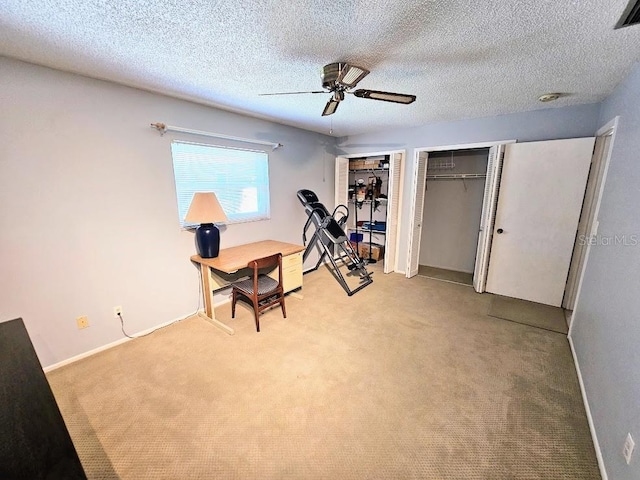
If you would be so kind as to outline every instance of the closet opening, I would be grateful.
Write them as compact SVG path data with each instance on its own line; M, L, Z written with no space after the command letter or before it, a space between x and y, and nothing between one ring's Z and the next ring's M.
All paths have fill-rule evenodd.
M425 153L425 160L427 165L419 250L418 275L472 286L478 244L487 170L489 151L488 147L433 152Z
M335 205L345 205L350 213L344 229L361 258L365 258L371 263L382 263L384 273L398 271L397 261L399 244L398 235L400 228L400 218L405 151L388 151L373 153L356 154L336 157Z

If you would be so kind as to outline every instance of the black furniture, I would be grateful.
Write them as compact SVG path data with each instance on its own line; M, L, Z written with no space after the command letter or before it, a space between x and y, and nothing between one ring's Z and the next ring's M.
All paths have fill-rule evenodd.
M22 320L22 318L0 323L0 480L78 480L87 478L54 397Z

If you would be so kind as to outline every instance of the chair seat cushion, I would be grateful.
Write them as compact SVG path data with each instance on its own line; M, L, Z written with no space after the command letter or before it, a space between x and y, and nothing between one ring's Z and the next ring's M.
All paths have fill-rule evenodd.
M258 278L258 296L263 295L273 291L278 287L278 282L272 278L266 275L261 274ZM245 280L240 281L233 284L234 288L236 288L250 295L254 293L253 283L253 279L250 278Z

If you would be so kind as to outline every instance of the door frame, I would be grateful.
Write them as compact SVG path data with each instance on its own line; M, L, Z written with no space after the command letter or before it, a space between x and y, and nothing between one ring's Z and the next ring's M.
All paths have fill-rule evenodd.
M411 263L413 244L413 232L416 227L414 221L416 208L418 208L416 203L418 188L425 189L424 178L421 186L417 184L421 181L416 173L419 167L421 153L427 153L427 162L429 153L435 152L453 150L451 151L484 148L490 148L497 145L516 143L518 140L512 139L510 140L505 140L464 144L434 146L430 147L420 147L414 149L413 178L412 193L410 199L410 204L409 229L406 241L407 251L407 264L405 274L407 278L411 278L410 272L412 271L412 267ZM417 242L418 254L420 247L420 241ZM500 185L495 185L494 188L498 189Z
M398 210L396 232L396 245L394 255L394 264L390 266L385 265L384 269L385 273L398 272L398 259L401 243L399 240L399 233L401 229L401 222L402 202L404 183L405 164L407 161L407 149L395 149L397 150L392 150L373 152L356 153L337 155L335 159L341 158L345 159L358 158L373 156L387 155L391 156L397 154L402 154L402 161L400 162L399 185L392 187L398 189ZM388 220L390 203L387 201L387 224L389 224ZM387 240L385 237L385 249L387 245ZM389 180L391 180L391 175L389 175ZM336 179L338 174L336 170ZM335 206L337 207L337 201Z
M613 150L617 130L620 116L616 116L600 128L596 133L595 137L611 136L611 140L607 152L603 152L604 156L603 160L604 164L602 169L600 187L598 191L594 193L596 197L596 203L591 216L592 230L588 236L596 236L599 226L599 214L603 195ZM591 250L591 242L587 242L585 252L582 263L576 276L577 280L577 284L574 304L572 313L569 319L569 328L568 335L571 336L574 315L579 304L583 281ZM565 292L568 290L569 286L567 285Z

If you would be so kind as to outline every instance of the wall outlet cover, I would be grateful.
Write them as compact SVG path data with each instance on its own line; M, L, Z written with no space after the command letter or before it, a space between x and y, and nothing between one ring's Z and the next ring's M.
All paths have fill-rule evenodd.
M88 317L86 316L80 316L76 318L76 320L78 329L83 329L88 327L89 325Z

